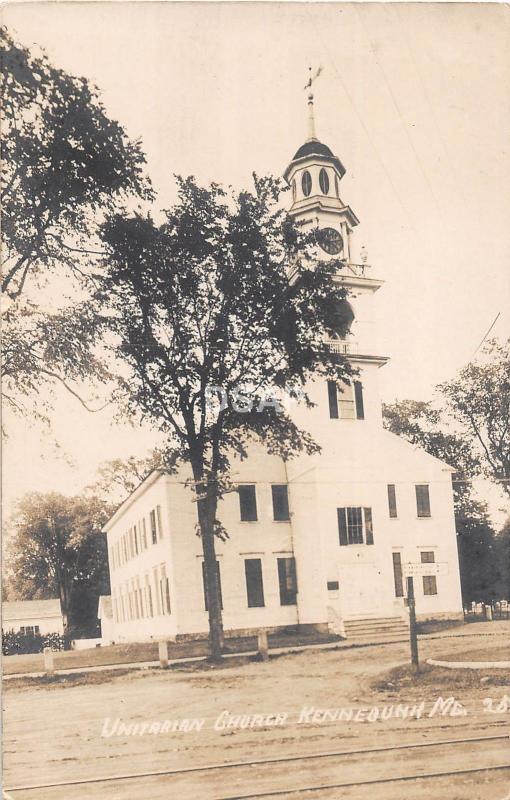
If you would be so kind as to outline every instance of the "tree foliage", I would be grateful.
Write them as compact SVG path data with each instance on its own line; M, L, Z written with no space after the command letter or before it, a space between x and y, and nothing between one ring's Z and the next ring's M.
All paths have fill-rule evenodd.
M102 463L97 470L97 479L88 489L92 494L109 502L122 501L155 469L166 467L163 454L155 448L146 457L136 457L132 456L125 459L116 458Z
M98 363L91 353L96 337L95 314L86 296L101 254L96 234L98 222L131 198L151 197L150 187L143 174L144 157L139 143L129 140L122 126L109 118L99 98L98 90L83 78L74 77L53 66L44 54L33 54L13 40L3 27L0 31L0 57L2 64L2 155L1 178L3 267L1 287L7 309L3 316L4 379L5 398L12 409L26 413L24 400L33 396L37 389L59 381L69 388L73 382L98 373ZM54 285L48 293L50 309L44 306L44 289L52 280ZM66 295L78 290L82 297L72 303Z
M439 388L447 402L448 409L454 418L462 428L465 438L469 439L479 452L482 472L491 480L496 481L510 498L510 339L502 344L492 339L484 348L482 360L469 364L459 372L454 380L442 384Z
M8 572L7 580L10 599L26 600L59 597L64 618L66 634L90 621L84 618L84 609L89 597L93 599L94 615L97 610L97 600L100 594L109 594L108 560L105 535L101 533L102 526L108 517L110 509L95 498L69 497L54 493L46 494L32 493L24 496L19 502L15 513L8 526L6 564Z
M124 363L123 387L127 413L146 419L163 433L179 459L189 464L197 494L197 506L209 591L209 617L213 655L218 658L221 645L221 614L215 565L214 534L226 535L216 515L218 499L231 487L228 471L234 457L246 458L249 441L260 441L269 453L288 459L300 451L315 452L319 449L308 433L298 428L284 408L273 402L277 391L302 392L301 401L310 403L304 391L306 381L314 375L342 380L352 371L343 357L324 353L324 332L337 324L336 311L346 291L331 278L339 263L312 263L312 238L300 232L279 205L280 184L272 178L254 178L254 190L237 194L216 184L201 188L192 178L178 179L179 199L160 226L149 216L112 215L103 228L103 242L107 250L106 277L98 297L109 311L104 323L114 336L112 355ZM214 387L220 387L230 402L213 402ZM243 397L244 411L238 409Z

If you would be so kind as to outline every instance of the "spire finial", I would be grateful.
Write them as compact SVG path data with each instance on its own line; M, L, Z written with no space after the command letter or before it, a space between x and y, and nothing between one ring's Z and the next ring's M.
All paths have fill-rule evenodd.
M308 137L307 141L313 141L317 139L315 130L314 107L314 96L312 90L313 82L318 78L322 71L322 67L320 65L314 76L312 73L312 66L309 66L309 78L305 87L308 91Z

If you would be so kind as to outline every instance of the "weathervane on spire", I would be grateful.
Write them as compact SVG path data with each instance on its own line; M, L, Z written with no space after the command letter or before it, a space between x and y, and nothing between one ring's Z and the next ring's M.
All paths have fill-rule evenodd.
M309 112L308 117L308 128L309 130L308 141L312 141L317 139L315 130L314 109L314 96L312 90L313 84L321 74L323 68L320 65L313 76L312 73L312 67L309 65L309 78L303 89L309 89L308 98L308 108Z

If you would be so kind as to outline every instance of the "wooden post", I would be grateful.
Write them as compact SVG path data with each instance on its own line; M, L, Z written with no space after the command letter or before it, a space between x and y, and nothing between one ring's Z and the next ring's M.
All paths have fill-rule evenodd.
M418 647L417 632L416 615L413 577L407 577L407 593L410 621L410 636L411 658L411 663L414 670L417 674L419 671L419 660Z
M260 630L258 634L258 652L261 657L261 661L267 661L269 658L267 630Z
M44 667L46 675L50 676L54 676L54 663L53 652L50 647L45 647L43 651L44 655Z
M168 645L166 641L160 641L158 644L158 652L160 664L160 668L168 668Z

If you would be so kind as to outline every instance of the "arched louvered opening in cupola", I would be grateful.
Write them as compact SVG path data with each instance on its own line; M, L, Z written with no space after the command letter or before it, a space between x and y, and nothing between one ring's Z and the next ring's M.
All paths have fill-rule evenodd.
M335 301L335 303L331 319L331 324L327 333L330 339L335 340L344 340L348 335L355 318L354 312L352 306L346 299Z

